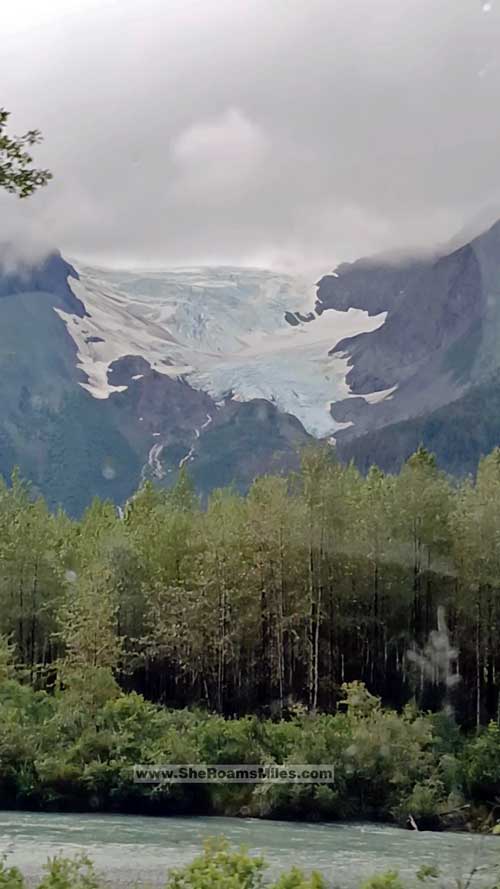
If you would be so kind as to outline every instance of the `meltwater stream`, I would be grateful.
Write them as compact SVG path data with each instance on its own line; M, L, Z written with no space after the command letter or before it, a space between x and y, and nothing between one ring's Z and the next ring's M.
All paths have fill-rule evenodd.
M390 869L398 870L408 887L416 884L416 872L422 864L438 865L443 876L438 886L457 886L457 878L465 879L474 867L478 868L470 887L492 887L500 870L500 837L445 833L411 832L388 826L365 824L316 825L228 818L153 818L134 816L19 813L0 813L0 854L7 854L7 864L20 866L31 882L39 875L47 858L60 852L70 856L84 850L93 860L100 876L112 887L130 887L139 882L154 887L164 886L168 869L189 862L199 852L204 838L223 835L235 846L245 845L253 852L263 854L269 863L269 874L274 877L294 864L308 872L316 868L324 875L330 885L350 889L369 876Z

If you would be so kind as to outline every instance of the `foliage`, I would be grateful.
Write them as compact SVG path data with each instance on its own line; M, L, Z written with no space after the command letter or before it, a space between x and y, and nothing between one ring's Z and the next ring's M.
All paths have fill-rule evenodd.
M361 889L405 889L396 871L387 871L386 873L370 878L363 883Z
M49 859L45 867L46 873L36 889L99 889L101 884L96 875L91 861L87 856L81 855L71 859L59 856Z
M260 889L264 886L264 874L265 864L262 858L257 857L253 858L244 850L233 852L224 840L207 842L204 847L204 853L185 867L173 870L170 874L166 885L167 889L213 889Z
M314 872L309 876L305 876L302 871L295 867L284 873L273 883L264 880L264 873L267 866L263 858L250 855L245 849L231 850L226 840L220 837L204 843L204 852L195 858L190 864L171 870L166 881L166 889L262 889L267 886L271 889L325 889L326 883L318 873ZM38 883L36 889L102 889L104 884L97 877L91 861L83 854L73 858L59 856L49 859L44 869L46 874ZM19 868L8 868L5 861L0 861L0 888L5 889L26 889L27 885Z
M421 865L416 874L417 878L420 882L424 882L429 879L437 879L439 876L439 870L436 866L432 865Z
M91 861L84 855L80 855L73 858L68 858L59 855L48 860L44 868L45 874L37 885L37 889L99 889L102 885L96 875ZM5 889L26 889L27 885L21 871L15 867L7 867L5 860L0 862L0 888Z
M410 811L416 818L434 816L446 807L449 793L466 793L466 785L459 778L465 773L460 751L453 754L456 770L449 780L449 752L443 752L443 742L434 732L433 717L410 710L400 716L382 707L379 700L367 695L372 708L329 714L300 712L283 720L250 718L228 719L200 710L170 710L154 705L136 693L121 693L111 673L100 667L96 673L88 668L70 675L68 684L52 693L37 691L10 678L0 685L0 788L6 804L33 807L174 814L207 813L327 820L355 817L405 820ZM135 763L331 763L336 776L332 785L272 784L233 786L208 785L195 791L188 785L152 785L134 784L132 768ZM359 683L345 687L345 698L359 700L363 693ZM472 754L467 746L468 763Z
M185 812L193 810L311 818L381 817L430 819L468 799L491 801L500 791L497 723L468 741L463 730L497 717L500 668L500 451L483 459L476 478L454 488L425 450L419 449L396 478L372 469L364 479L353 467L339 466L330 447L303 453L300 471L288 477L258 477L245 497L231 489L215 492L202 509L184 472L171 490L145 484L119 515L113 505L96 499L78 522L49 510L17 473L0 487L0 786L9 805ZM196 800L189 787L141 787L130 781L133 762L333 762L336 782L329 786L208 787Z
M5 130L10 113L0 107L0 187L23 198L27 197L50 181L52 175L48 170L33 168L33 159L30 152L30 148L42 141L39 130L30 130L20 137L10 137Z
M173 488L166 491L147 482L118 515L112 504L95 500L80 521L72 521L60 512L53 515L17 475L0 489L0 631L15 647L17 658L39 687L72 670L110 670L122 688L141 690L148 698L176 706L200 706L226 714L253 712L273 716L355 705L354 700L342 704L342 683L362 682L368 693L400 708L413 696L420 707L439 712L445 705L466 723L496 716L500 667L498 587L500 575L497 538L500 534L500 484L495 453L483 460L476 480L454 489L427 452L420 448L395 478L373 468L364 479L353 467L339 466L330 447L304 451L300 471L287 478L267 476L256 479L246 497L229 490L215 491L203 510L184 471ZM442 633L436 629L437 621L452 637L446 658L440 658ZM460 650L460 676L457 671L454 651Z
M25 883L23 875L17 867L8 867L4 858L0 860L0 886L3 889L25 889Z
M480 799L486 792L493 796L500 791L500 726L495 722L490 722L487 728L467 744L464 753L463 764L465 784L469 792Z

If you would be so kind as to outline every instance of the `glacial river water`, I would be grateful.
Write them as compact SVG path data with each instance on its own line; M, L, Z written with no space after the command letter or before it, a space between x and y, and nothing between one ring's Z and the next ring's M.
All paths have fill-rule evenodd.
M58 852L71 855L83 850L92 858L100 875L113 887L131 887L137 880L155 887L163 886L168 868L189 862L198 852L205 837L224 835L236 846L244 844L254 852L264 854L270 865L269 874L273 876L295 864L307 871L316 869L322 872L331 886L352 888L369 875L391 869L398 870L409 886L415 884L415 873L421 864L434 864L440 867L443 877L438 886L456 886L457 879L467 877L473 867L479 868L470 887L492 886L500 875L500 837L446 833L410 832L389 826L366 824L316 825L228 818L156 818L110 815L67 815L0 812L0 854L6 854L8 863L21 866L32 882L41 871L44 861Z

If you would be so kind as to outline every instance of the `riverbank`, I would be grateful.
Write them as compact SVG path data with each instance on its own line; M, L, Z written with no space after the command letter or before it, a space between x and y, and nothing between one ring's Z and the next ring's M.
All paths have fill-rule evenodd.
M425 714L409 706L400 714L382 707L360 682L344 686L345 708L336 714L308 713L300 710L279 721L254 717L227 719L201 711L169 710L149 703L139 695L121 693L108 673L96 674L92 683L69 685L64 692L37 691L12 678L0 683L0 797L5 808L47 811L128 812L159 815L225 815L315 822L390 821L404 826L410 813L421 827L446 826L442 813L450 812L448 827L492 828L495 820L489 802L500 792L500 728L492 723L481 735L467 737L446 714ZM135 783L133 770L136 763L320 763L333 765L335 779L327 784L217 784Z
M222 808L218 810L206 805L206 788L202 788L199 805L193 800L189 811L174 811L170 804L166 812L160 803L153 805L140 803L135 807L124 808L100 807L88 805L73 806L70 800L65 800L64 805L52 803L44 808L26 805L18 806L9 806L5 800L1 801L4 813L9 813L13 816L34 815L44 815L56 817L142 817L152 819L198 818L202 817L214 823L221 819L227 818L243 822L250 820L266 823L284 822L291 824L306 824L313 826L349 827L360 823L360 818L355 816L332 820L315 815L309 819L285 813L279 816L250 813L249 807L244 806L238 811L230 812ZM374 828L383 827L390 827L408 832L468 834L480 836L492 835L499 836L492 828L491 809L467 806L464 812L446 813L416 819L411 816L405 821L375 816L363 819L363 823ZM500 838L498 843L500 851Z

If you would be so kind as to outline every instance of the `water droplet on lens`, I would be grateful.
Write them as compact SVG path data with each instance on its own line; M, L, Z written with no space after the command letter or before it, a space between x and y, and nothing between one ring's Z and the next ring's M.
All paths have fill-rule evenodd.
M102 467L102 475L105 480L113 480L116 476L116 471L113 465L109 462L104 463Z

